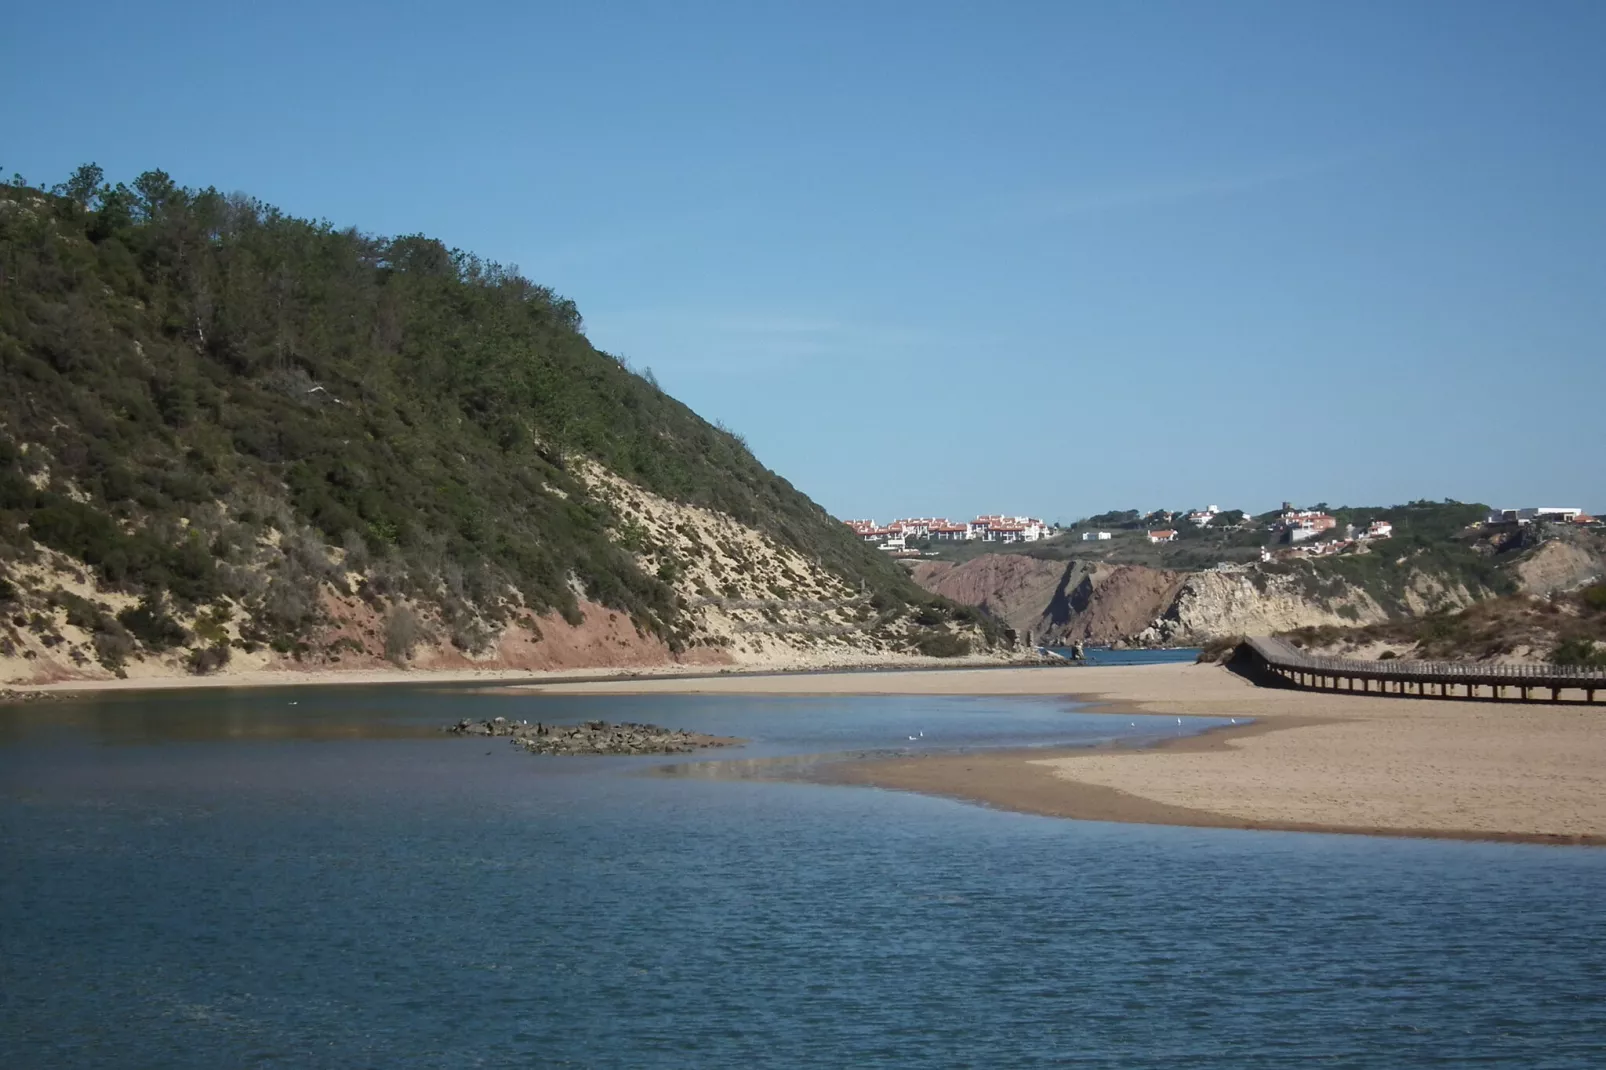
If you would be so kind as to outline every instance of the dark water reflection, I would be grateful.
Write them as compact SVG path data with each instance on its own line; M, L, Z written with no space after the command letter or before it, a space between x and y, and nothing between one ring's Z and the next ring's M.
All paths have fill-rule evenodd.
M696 758L677 776L638 776L661 759L542 760L490 741L418 737L459 716L643 720L751 738L735 760L756 770L823 751L1115 740L1177 729L1153 720L1085 716L1060 700L640 698L571 699L346 688L315 691L129 697L0 715L0 1024L0 1067L920 1066L1279 1067L1290 1065L1595 1067L1606 1063L1606 851L1105 825L1022 816L909 795L719 776Z

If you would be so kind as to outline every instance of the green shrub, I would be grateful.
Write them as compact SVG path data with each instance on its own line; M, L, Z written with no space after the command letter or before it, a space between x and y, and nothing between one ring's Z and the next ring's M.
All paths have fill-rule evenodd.
M1584 668L1606 668L1606 649L1600 649L1592 639L1574 636L1564 639L1556 644L1549 655L1549 662L1561 666Z
M158 591L145 595L137 605L126 609L118 614L117 620L132 635L151 650L161 651L186 643L190 635L167 611L165 597Z
M1218 637L1208 640L1200 649L1195 662L1201 664L1214 664L1226 661L1245 641L1245 637L1238 635Z
M945 658L960 657L970 654L971 644L968 638L947 632L937 632L921 637L915 645L919 653L928 657Z
M191 673L197 675L205 675L218 670L228 663L231 653L229 645L224 642L196 648L190 651L186 659L186 666Z

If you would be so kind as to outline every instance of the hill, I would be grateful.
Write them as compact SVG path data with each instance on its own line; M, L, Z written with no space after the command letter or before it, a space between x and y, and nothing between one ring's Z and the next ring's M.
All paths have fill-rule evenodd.
M227 663L571 665L955 653L996 642L1000 630L919 590L904 573L753 457L737 435L711 424L587 340L575 304L507 268L417 234L386 238L290 216L249 197L181 188L159 170L113 187L91 164L54 189L0 186L0 440L0 650L12 680L65 673L211 671Z

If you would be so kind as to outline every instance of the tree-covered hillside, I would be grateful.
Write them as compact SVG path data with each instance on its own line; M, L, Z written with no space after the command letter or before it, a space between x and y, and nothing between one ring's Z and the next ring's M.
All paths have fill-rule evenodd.
M317 626L320 586L361 571L368 594L428 598L466 649L489 627L525 611L556 610L573 619L580 595L630 614L640 627L675 644L682 606L665 577L646 573L610 533L617 519L573 469L585 457L668 499L713 508L765 533L887 604L921 596L897 568L755 459L736 436L710 424L586 340L575 305L507 268L419 235L386 238L290 216L247 196L181 188L160 170L111 186L89 165L50 191L15 182L0 192L0 550L9 561L26 560L36 542L86 562L105 582L145 597L123 624L159 644L167 613L227 600L250 613L249 633L283 648ZM258 551L270 543L283 553L265 576Z

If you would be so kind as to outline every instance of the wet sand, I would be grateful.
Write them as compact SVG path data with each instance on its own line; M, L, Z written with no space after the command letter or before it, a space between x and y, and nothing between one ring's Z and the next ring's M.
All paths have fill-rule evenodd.
M1012 810L1085 819L1204 826L1606 845L1606 712L1599 708L1315 693L1262 688L1216 666L1162 665L1138 667L971 670L555 684L536 688L545 693L670 693L1063 695L1098 702L1094 711L1253 718L1256 723L1169 742L1151 749L988 752L844 763L825 774L834 781L949 796Z

